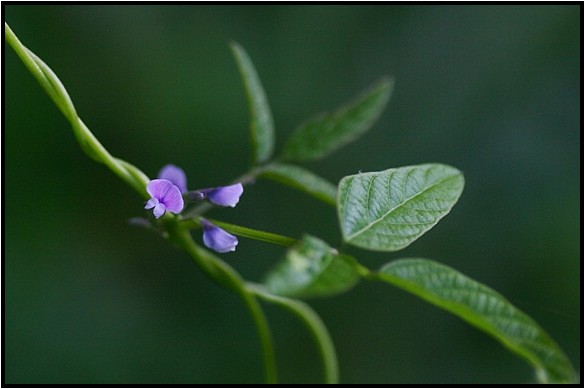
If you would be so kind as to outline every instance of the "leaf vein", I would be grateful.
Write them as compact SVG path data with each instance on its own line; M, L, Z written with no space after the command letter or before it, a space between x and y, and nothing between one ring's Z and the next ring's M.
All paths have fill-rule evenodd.
M347 237L347 240L351 240L356 237L360 235L371 228L375 225L383 221L394 211L410 201L413 200L419 196L443 183L459 176L459 174L454 174L447 177L434 183L423 190L410 197L407 198L386 212L380 217L367 224L366 226L355 232ZM408 174L415 170L411 169Z

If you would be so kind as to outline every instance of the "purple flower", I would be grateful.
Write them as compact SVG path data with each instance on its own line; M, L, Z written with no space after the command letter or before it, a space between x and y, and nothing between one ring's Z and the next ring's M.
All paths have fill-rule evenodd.
M158 220L167 210L176 214L180 213L184 207L184 203L180 189L170 181L166 179L156 179L151 181L150 181L146 188L147 192L151 195L151 199L149 199L145 206L145 209L153 209L153 214Z
M227 207L235 207L239 200L239 199L243 192L243 187L241 183L237 183L237 184L226 186L208 189L202 189L196 192L203 194L203 198L207 198L210 202L216 205Z
M167 210L176 214L180 213L184 207L184 203L183 194L187 201L199 201L207 199L213 204L226 207L235 207L239 199L243 192L243 187L240 183L228 186L197 190L188 192L187 189L187 177L182 169L172 164L167 164L159 171L158 178L151 181L147 186L147 191L151 197L145 205L145 209L153 209L153 214L157 219L164 215ZM238 240L224 231L219 229L223 233L232 238L236 242L231 246L234 250ZM212 233L210 235L216 235L221 237L221 234Z
M200 201L204 199L208 199L212 203L219 206L228 207L235 207L238 202L243 192L243 187L241 183L234 184L232 185L187 192L187 179L184 171L180 168L172 164L166 164L160 171L158 175L158 179L164 179L169 181L176 186L183 193L187 193L188 199L195 201Z
M205 245L209 248L221 253L231 252L235 250L238 243L238 239L234 236L206 220L201 219L201 223L203 228L203 241Z
M177 166L170 164L166 164L160 171L157 178L167 180L177 186L181 193L187 192L187 179L185 174L183 170Z

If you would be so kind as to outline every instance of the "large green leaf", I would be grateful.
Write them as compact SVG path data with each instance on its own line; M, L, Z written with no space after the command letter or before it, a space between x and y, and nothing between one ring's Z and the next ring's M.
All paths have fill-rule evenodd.
M380 172L362 173L345 177L340 182L338 192L338 210L343 237L346 242L358 247L378 251L397 251L407 246L431 228L449 212L458 199L464 187L464 180L461 171L449 166L440 164L425 164L385 170Z
M417 258L396 260L382 267L378 274L380 279L399 287L453 314L491 335L512 351L523 357L535 368L538 380L543 383L574 383L575 376L571 363L555 342L550 337L535 321L514 306L499 293L471 279L459 272L449 267L430 260Z
M265 177L303 191L314 197L334 206L336 205L337 189L335 185L307 170L298 166L280 163L271 163L265 167L261 176Z
M270 293L291 297L302 297L302 298L331 296L348 290L358 282L360 276L354 264L355 259L347 255L340 254L320 239L307 235L299 243L288 250L284 261L278 264L275 269L268 274L264 283Z
M391 94L393 83L390 79L384 78L358 98L332 114L322 114L309 120L296 129L285 145L283 152L283 158L292 161L309 161L321 158L363 135L373 124L383 110Z
M257 164L267 160L271 157L274 147L274 128L272 114L263 88L258 75L251 60L245 50L238 44L234 42L231 45L246 91L250 116L250 131L253 147L254 159Z

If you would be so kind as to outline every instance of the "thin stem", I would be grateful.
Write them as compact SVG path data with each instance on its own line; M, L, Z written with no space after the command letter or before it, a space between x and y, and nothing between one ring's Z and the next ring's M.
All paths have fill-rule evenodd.
M71 104L63 104L62 100L58 95L55 86L50 83L49 79L45 75L35 59L39 59L35 55L22 44L6 22L5 23L5 41L8 42L18 56L22 61L29 71L37 80L42 87L50 96L62 113L68 118L72 115L71 108L74 106ZM75 112L73 112L73 116L75 116Z
M147 176L137 168L129 163L112 156L97 139L79 117L69 95L61 82L49 66L44 63L40 58L22 44L5 21L5 41L12 47L29 71L37 80L70 123L73 129L74 134L83 151L93 159L104 164L112 171L130 185L144 198L148 198L145 188L149 180Z
M241 297L249 311L255 323L262 346L265 369L266 382L270 384L274 384L278 382L274 350L271 332L266 318L259 303L253 293L247 289L244 281L233 268L216 256L196 244L193 240L189 232L186 228L173 221L168 226L169 238L172 242L184 250L192 259L204 272L208 277L220 285L229 289L237 293Z
M233 234L247 238L253 239L283 246L288 247L295 245L298 241L295 239L285 236L273 233L236 225L209 218L204 219L218 226ZM200 227L202 217L192 217L194 218L180 220L180 224L186 228L191 229Z
M288 247L295 245L298 241L295 239L285 236L273 233L258 230L240 226L212 219L207 218L207 220L233 234L244 237L266 242L280 245Z
M330 384L339 384L339 371L336 353L333 342L324 323L320 318L306 303L288 298L273 295L267 292L262 286L257 284L247 283L247 288L261 298L269 302L280 305L294 314L301 319L308 328L315 340L319 349L323 363L325 379L325 383Z

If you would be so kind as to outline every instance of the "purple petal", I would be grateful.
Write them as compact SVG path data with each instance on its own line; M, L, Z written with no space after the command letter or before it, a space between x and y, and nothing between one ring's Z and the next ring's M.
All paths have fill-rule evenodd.
M151 209L155 207L155 206L159 204L159 200L155 198L150 198L152 199L149 199L145 206L145 209Z
M208 222L203 225L203 241L205 245L209 248L214 250L220 253L224 253L228 252L235 251L238 241L236 237L228 233L222 229Z
M155 215L157 218L164 214L164 209L176 213L180 213L185 205L179 188L166 179L154 179L147 186L147 191L153 198L147 202L147 206L155 204ZM162 204L164 208L158 206ZM156 212L160 213L158 217ZM163 210L160 214L161 210Z
M153 213L156 219L160 218L165 213L166 209L165 205L162 203L158 203L154 208Z
M221 206L230 207L235 207L239 200L239 199L243 192L243 187L241 183L233 185L215 188L211 190L207 193L207 197L213 204Z
M178 187L174 186L169 190L165 196L161 201L166 205L166 209L176 214L180 213L183 209L184 205L184 201L181 193Z
M180 192L183 193L187 191L187 179L185 174L183 170L177 166L170 164L166 164L160 171L158 175L158 179L164 179L169 181L179 188Z
M151 195L152 198L156 198L160 201L171 189L174 185L169 180L163 179L155 179L150 181L146 188L147 192Z

